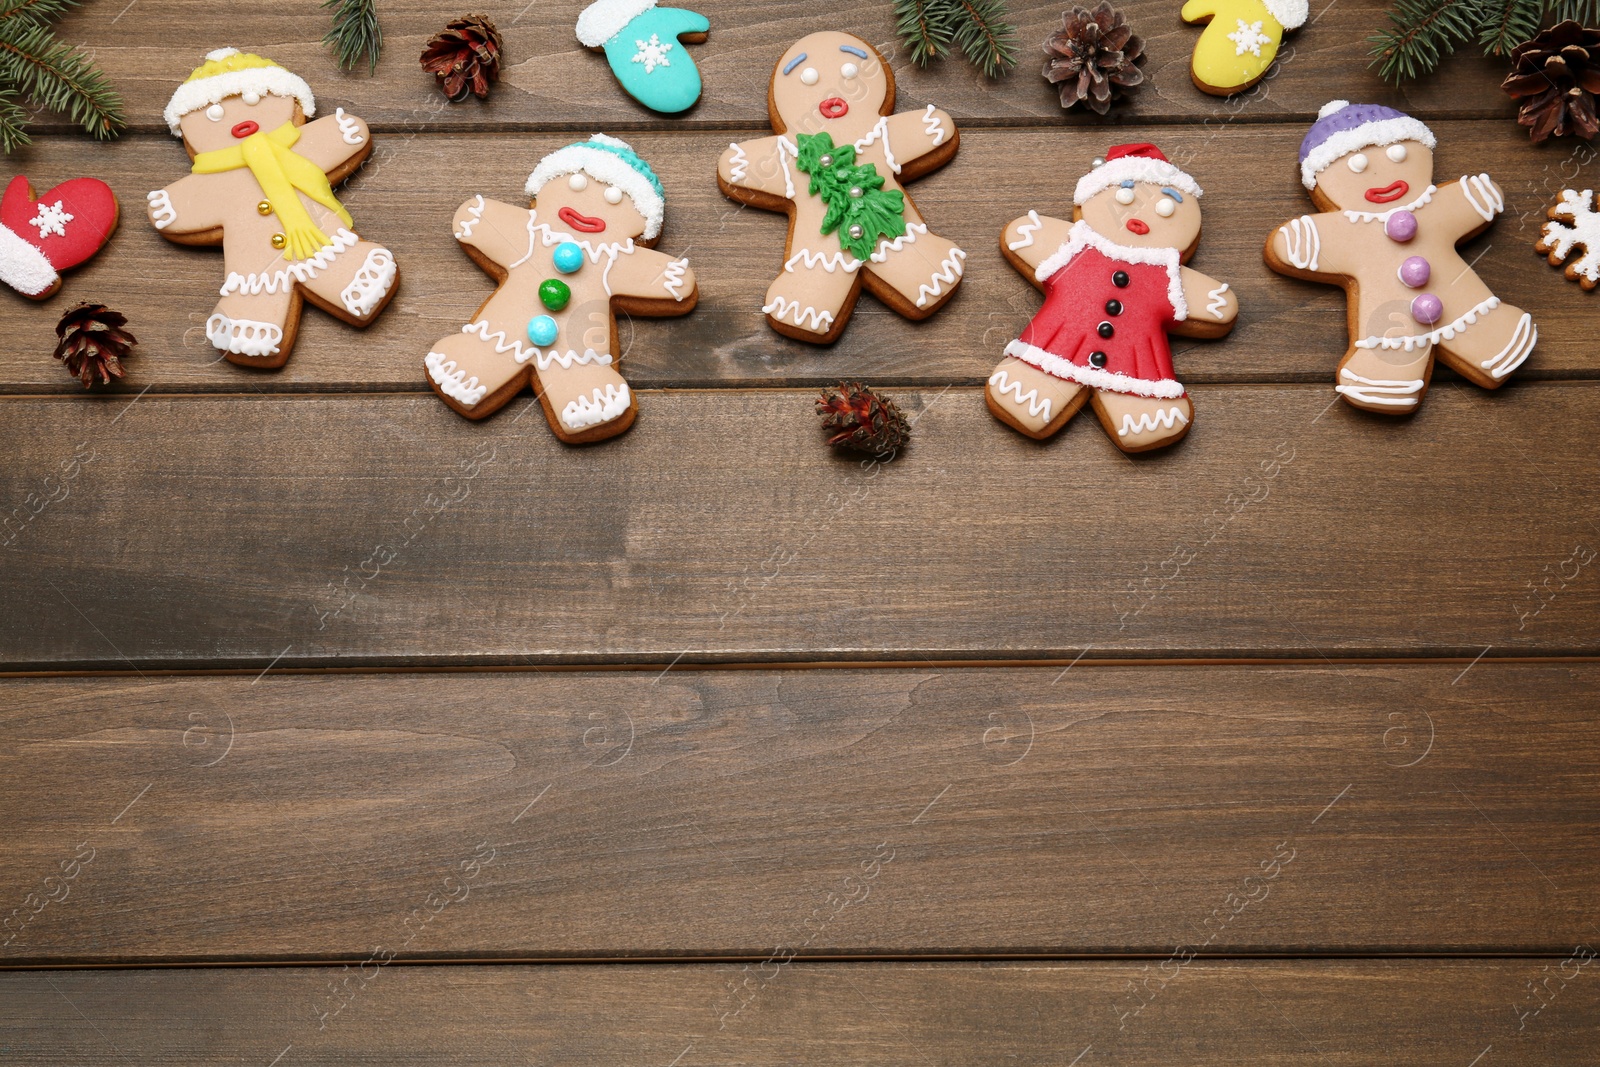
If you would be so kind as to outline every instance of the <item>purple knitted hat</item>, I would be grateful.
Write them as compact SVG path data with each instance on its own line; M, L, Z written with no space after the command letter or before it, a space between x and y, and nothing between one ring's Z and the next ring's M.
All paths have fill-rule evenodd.
M1318 119L1304 138L1299 153L1302 181L1307 190L1314 188L1317 175L1338 158L1366 147L1387 145L1406 140L1416 140L1432 150L1436 144L1435 137L1423 123L1395 109L1376 104L1353 104L1344 100L1333 100L1320 109Z

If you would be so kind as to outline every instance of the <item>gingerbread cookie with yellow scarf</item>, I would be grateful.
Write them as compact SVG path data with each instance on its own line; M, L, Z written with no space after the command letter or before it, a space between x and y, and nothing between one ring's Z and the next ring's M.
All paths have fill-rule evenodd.
M234 364L267 369L282 367L294 346L303 299L353 326L367 326L379 315L397 290L398 270L390 250L356 236L351 217L331 190L358 168L372 150L367 124L340 109L314 123L315 100L305 81L268 59L227 48L211 52L174 95L163 114L173 134L181 138L193 161L192 173L148 195L147 215L166 239L186 245L223 245L226 280L204 330L209 341Z

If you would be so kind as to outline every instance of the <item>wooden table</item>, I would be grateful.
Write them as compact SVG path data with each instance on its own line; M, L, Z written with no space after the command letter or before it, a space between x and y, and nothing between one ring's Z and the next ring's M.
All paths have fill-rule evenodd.
M1064 116L1036 66L1060 5L1013 2L1025 63L992 84L955 59L923 72L896 58L903 109L938 102L962 125L960 158L914 190L928 218L971 252L963 291L934 321L913 326L866 298L841 344L822 350L776 337L758 310L781 255L783 220L722 199L712 169L725 143L764 132L767 71L788 41L833 26L895 49L887 3L706 1L705 101L678 121L642 112L570 33L582 0L477 4L505 33L508 64L492 102L445 106L413 58L454 9L383 0L386 52L377 78L333 72L318 4L98 0L64 23L125 94L134 129L104 146L52 124L6 164L46 184L85 172L112 182L126 215L112 248L42 308L0 293L4 506L12 517L0 563L0 912L0 1062L7 1064L1155 1064L1576 1064L1599 1048L1600 615L1597 297L1564 282L1531 251L1544 208L1562 186L1595 184L1594 153L1563 141L1532 149L1498 88L1499 66L1468 55L1405 91L1381 87L1365 64L1379 0L1324 4L1252 97L1217 101L1193 90L1175 2L1124 5L1148 43L1150 82L1110 121ZM421 356L476 308L490 284L450 240L451 211L473 192L514 200L539 156L598 128L630 138L670 191L665 248L692 256L704 295L692 317L623 326L642 415L626 438L581 451L557 444L527 396L482 425L458 419L425 388ZM1502 297L1536 313L1542 345L1514 383L1491 396L1443 372L1418 416L1386 422L1334 402L1343 295L1269 273L1259 251L1272 225L1307 210L1294 152L1317 108L1330 96L1394 102L1434 125L1442 176L1487 169L1507 190L1508 213L1468 251ZM1125 459L1086 417L1043 447L1002 427L984 410L981 382L1039 299L998 254L998 228L1028 208L1066 212L1071 182L1112 142L1153 140L1211 191L1197 267L1232 284L1245 308L1231 339L1177 348L1198 412L1191 438L1166 455ZM363 334L309 310L293 360L278 374L220 364L202 334L222 263L215 250L174 248L140 219L144 196L186 165L158 112L204 51L227 43L267 53L374 127L378 150L344 195L362 229L394 249L405 274L399 299ZM917 419L914 444L890 466L864 466L823 446L810 394L843 375L889 389ZM126 383L86 397L49 356L56 317L79 298L125 310L141 342Z

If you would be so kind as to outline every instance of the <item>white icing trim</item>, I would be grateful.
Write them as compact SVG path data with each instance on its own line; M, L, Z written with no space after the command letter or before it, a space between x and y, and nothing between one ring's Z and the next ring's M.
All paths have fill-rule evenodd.
M1460 180L1460 186L1468 202L1485 221L1492 221L1504 208L1504 200L1495 188L1486 172L1475 176L1463 176Z
M229 273L220 291L221 296L226 297L235 292L255 296L263 293L271 295L287 290L297 282L304 283L316 278L321 272L331 266L338 256L358 242L359 238L352 231L341 227L327 244L311 257L303 260L289 262L285 267L274 271L242 275L235 272Z
M456 362L437 352L430 352L425 358L425 366L431 378L445 395L467 407L475 407L487 392L487 386L480 385L477 376L466 378L464 371L459 369Z
M1014 251L1033 246L1035 233L1042 229L1042 221L1036 210L1030 210L1027 217L1030 221L1017 227L1018 240L1008 244L1008 248Z
M490 332L490 323L486 319L462 326L462 334L476 334L480 339L493 345L497 354L512 353L516 362L520 364L535 356L538 350L529 345L525 346L518 338L508 336L504 330Z
M1009 394L1015 394L1015 404L1019 407L1026 405L1030 417L1042 417L1048 422L1051 418L1052 400L1048 397L1040 398L1036 387L1023 393L1023 381L1010 381L1008 373L1005 369L998 369L991 376L987 383L995 389L995 394L1003 398Z
M358 146L365 143L365 138L361 133L360 124L355 118L348 116L343 107L337 107L335 114L336 122L341 134L341 138L347 145Z
M8 228L0 225L0 280L25 295L36 296L49 290L59 280L59 276L48 259L36 246L28 242Z
M929 104L923 116L925 131L932 141L933 147L938 147L946 140L948 135L942 120L938 115L936 105Z
M680 302L685 298L681 290L685 283L685 275L688 265L688 258L678 258L670 261L663 271L664 287L673 297L676 301ZM609 296L609 285L607 287Z
M785 272L795 273L798 264L808 270L820 268L831 274L842 268L848 274L853 274L863 266L863 262L843 251L828 253L817 252L807 249L802 249L791 257L784 265ZM878 260L875 254L872 259Z
M788 155L798 159L798 146L786 137L780 136L778 140L778 157L783 173L785 184L785 195L787 199L794 200L796 193L792 172L789 166Z
M345 289L341 293L341 300L347 310L359 318L367 318L389 292L397 275L397 268L392 255L386 248L377 247L372 249Z
M891 253L897 253L903 250L907 244L915 244L918 234L925 235L929 232L926 224L916 223L908 223L905 233L891 241L887 239L881 240L878 249L870 255L871 261L879 264L886 263Z
M1379 380L1362 377L1347 369L1342 369L1341 377L1359 384L1354 385L1336 385L1336 392L1359 402L1385 406L1404 407L1415 407L1419 401L1416 396L1426 384L1424 380Z
M1046 259L1035 271L1036 280L1044 284L1086 247L1094 249L1107 258L1134 265L1150 265L1164 268L1169 276L1168 296L1176 321L1187 320L1188 311L1182 288L1179 250L1167 248L1138 248L1114 243L1098 233L1085 220L1078 220L1069 231L1068 238L1053 255Z
M1096 389L1160 399L1175 399L1186 394L1183 385L1174 379L1147 380L1090 366L1078 365L1066 358L1018 339L1008 344L1004 354L1030 364L1050 375Z
M1369 147L1380 147L1407 140L1416 140L1431 150L1436 147L1436 140L1430 129L1417 119L1403 115L1398 117L1371 122L1333 134L1310 152L1301 165L1302 184L1309 190L1315 187L1318 174L1344 155Z
M473 202L468 208L469 218L462 222L461 229L453 234L458 241L464 241L470 238L475 227L481 223L486 204L485 199L480 193L473 198Z
M1556 218L1545 221L1542 231L1543 243L1558 260L1565 260L1579 245L1585 249L1583 255L1568 266L1573 274L1593 282L1600 282L1600 211L1593 210L1590 206L1594 193L1592 189L1583 190L1565 189L1561 193L1558 203L1551 209Z
M1208 300L1206 311L1214 317L1220 318L1227 305L1225 295L1229 290L1229 283L1223 283L1216 289L1212 290L1207 294Z
M664 216L664 200L647 178L619 156L607 151L590 147L580 143L564 147L544 157L530 175L525 187L528 196L536 198L539 192L551 179L581 172L598 181L621 188L633 200L634 206L646 220L644 240L651 240L660 234ZM628 143L596 133L591 140L632 151Z
M780 321L792 315L795 324L819 334L826 334L831 328L835 320L834 312L804 306L797 300L791 301L779 296L762 308L763 312ZM811 326L807 326L807 319L811 320Z
M1500 353L1479 364L1497 380L1503 379L1516 369L1530 356L1538 338L1537 327L1532 324L1531 314L1524 312L1515 328L1511 339Z
M316 114L314 95L305 81L284 68L275 65L227 72L180 85L165 108L163 115L173 135L181 137L181 119L184 115L249 91L260 94L295 98L300 102L303 113L308 119Z
M1178 425L1188 426L1189 420L1179 407L1159 409L1155 414L1140 413L1136 419L1131 413L1124 413L1118 432L1120 438L1132 434L1172 429Z
M172 205L169 192L164 188L147 193L147 200L150 206L152 224L159 230L163 230L172 224L177 218L175 209Z
M1353 223L1378 222L1387 223L1388 219L1398 211L1415 211L1430 203L1437 190L1435 185L1430 184L1419 197L1409 203L1380 212L1368 212L1349 210L1342 212Z
M729 161L730 181L735 184L743 183L747 173L748 157L740 144L736 143L731 143L734 154Z
M1304 24L1309 14L1308 0L1263 0L1263 4L1275 20L1286 30L1296 29Z
M566 405L561 414L561 420L570 430L579 430L611 421L620 416L631 406L629 386L625 382L617 385L607 384L603 390L596 386L591 396L580 396Z
M546 371L554 364L559 364L563 370L569 370L575 365L594 365L607 366L613 364L613 357L607 353L598 353L592 349L586 349L582 354L570 349L565 352L553 349L545 351L530 349L527 358L532 358L538 370ZM519 358L518 362L525 362L524 358Z
M1318 271L1318 259L1320 252L1320 234L1312 217L1304 215L1280 227L1285 239L1287 256L1291 264L1298 269Z
M920 285L915 303L918 308L926 307L932 301L944 295L946 284L953 291L963 276L966 253L961 248L953 248L948 257L941 262L939 271L935 272L926 284Z
M220 312L214 312L208 319L205 327L208 340L219 350L254 357L263 357L277 353L284 333L283 327L277 324L243 319L233 319Z
M1110 161L1095 168L1078 181L1074 194L1074 204L1081 206L1100 191L1129 180L1141 183L1171 186L1197 197L1203 196L1203 190L1192 177L1169 162L1142 157L1129 156Z
M881 137L884 156L887 164L895 175L899 174L902 168L897 162L891 149L888 128L888 116L882 116L867 135L853 144L858 153L863 152Z
M1450 340L1476 322L1480 316L1485 315L1499 306L1499 297L1491 296L1474 308L1447 325L1432 330L1425 333L1400 337L1368 337L1355 342L1356 347L1366 349L1403 350L1407 352L1437 344L1441 340Z
M581 11L576 24L576 38L588 48L598 48L619 34L633 19L657 6L657 0L597 0Z
M514 270L527 262L533 255L537 247L538 235L541 230L548 234L548 227L537 222L537 212L532 209L528 209L526 226L528 237L528 249L522 257L507 266L507 271Z

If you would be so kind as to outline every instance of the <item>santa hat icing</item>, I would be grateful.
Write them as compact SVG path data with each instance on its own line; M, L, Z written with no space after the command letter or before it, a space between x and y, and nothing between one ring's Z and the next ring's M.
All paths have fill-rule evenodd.
M184 115L248 92L297 98L306 117L315 115L315 100L307 82L268 59L231 48L223 48L208 53L205 60L175 92L163 114L174 136L181 136L180 120Z
M1081 206L1098 193L1112 186L1132 182L1170 186L1197 197L1203 196L1203 191L1193 178L1168 161L1164 154L1151 143L1116 145L1109 149L1104 160L1096 160L1093 169L1078 181L1074 195L1074 204Z
M1333 100L1320 109L1318 118L1304 138L1299 153L1303 186L1313 189L1318 174L1344 155L1369 147L1380 147L1407 140L1418 141L1430 149L1435 147L1436 139L1427 126L1403 112L1382 105L1354 104L1344 100Z
M634 19L657 6L657 0L597 0L580 13L576 26L576 35L582 44L591 48L599 48L618 34Z
M651 240L660 234L664 212L664 190L651 167L623 141L596 132L588 141L567 146L543 158L527 180L526 194L535 198L551 179L581 172L596 180L619 188L632 199L634 206L647 221L643 239Z

